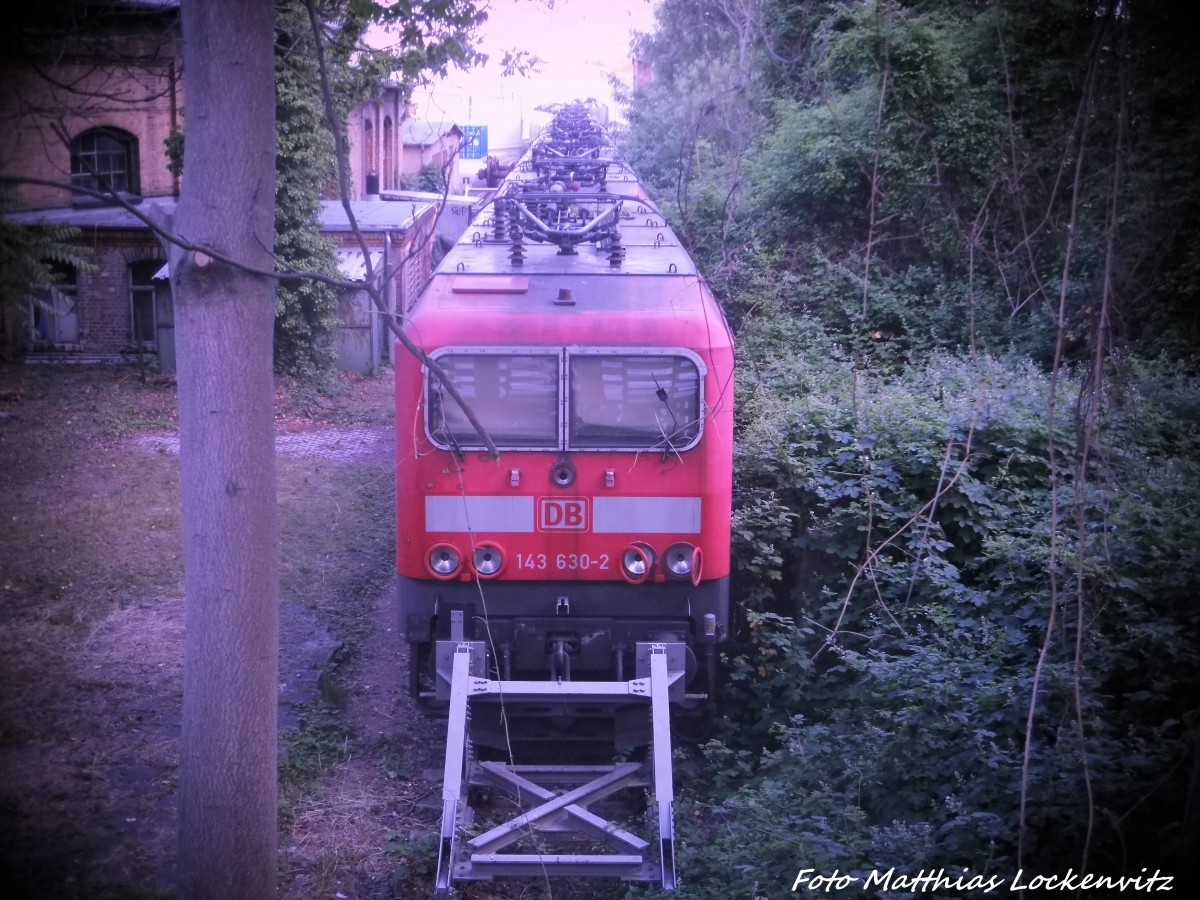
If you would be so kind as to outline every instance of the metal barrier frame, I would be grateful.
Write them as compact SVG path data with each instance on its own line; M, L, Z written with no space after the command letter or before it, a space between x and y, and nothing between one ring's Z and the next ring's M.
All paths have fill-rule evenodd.
M439 665L439 694L448 694L449 704L438 861L434 897L448 900L453 881L522 876L575 876L614 877L631 881L657 881L664 891L676 889L669 701L683 697L685 647L675 643L641 643L637 644L637 679L599 682L494 680L486 677L486 655L483 642L443 641L437 643L437 659L449 662L448 671ZM640 700L648 706L650 746L646 761L597 766L522 765L474 760L470 734L470 704L473 699L490 697L498 701L555 701L622 706ZM657 846L589 810L588 806L625 788L653 788L657 829ZM502 791L523 807L532 806L510 820L466 841L460 834L461 826L474 817L467 797L469 787L491 787ZM577 834L602 843L611 852L580 854L507 853L501 851L535 832Z

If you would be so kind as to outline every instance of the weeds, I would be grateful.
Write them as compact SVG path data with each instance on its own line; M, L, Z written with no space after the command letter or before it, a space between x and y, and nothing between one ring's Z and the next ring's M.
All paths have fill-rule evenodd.
M282 735L283 753L284 758L279 767L281 789L288 792L301 788L337 764L349 758L351 754L352 736L349 728L329 711L318 710L310 721L306 721L299 729L288 730Z

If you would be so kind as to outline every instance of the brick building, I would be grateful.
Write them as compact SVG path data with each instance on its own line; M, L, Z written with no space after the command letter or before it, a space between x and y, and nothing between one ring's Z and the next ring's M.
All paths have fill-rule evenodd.
M13 213L8 218L22 225L74 225L83 232L76 243L91 248L93 271L70 273L71 281L60 289L65 296L54 314L38 309L33 310L34 335L26 359L47 362L132 362L157 353L162 371L174 372L174 314L166 261L159 241L137 217L120 206L95 206L88 208L66 207ZM356 222L371 255L373 270L382 281L389 312L405 309L430 277L437 207L429 202L388 202L376 200L351 202ZM343 327L337 337L340 365L346 369L372 375L382 362L391 362L391 342L364 292L344 291L341 301ZM322 201L321 224L323 233L337 242L342 275L349 280L362 278L365 268L361 251L340 201ZM146 199L141 206L158 205L166 215L174 211L175 197Z
M96 189L101 176L127 197L177 194L178 182L169 169L164 144L172 132L181 128L184 104L177 4L174 0L129 0L110 4L72 4L74 19L62 23L67 32L20 40L17 51L0 60L0 124L7 144L0 160L0 175L26 177ZM21 184L17 203L24 208L46 208L93 203L93 199L44 184Z
M377 98L355 107L348 119L349 155L351 174L351 199L364 199L385 192L411 189L422 167L431 163L441 167L457 153L463 133L454 123L445 128L414 120L405 90L398 83L384 82Z
M446 128L429 122L417 121L409 121L404 123L403 142L403 160L405 173L410 176L419 173L422 168L431 165L443 171L457 154L464 134L455 123Z
M9 323L9 333L24 333L27 359L86 361L130 360L162 352L164 369L172 369L173 321L163 248L147 227L126 210L85 193L110 184L130 203L173 205L181 187L166 153L171 135L184 131L186 74L182 67L177 0L97 0L69 5L75 17L60 34L18 44L21 51L0 55L0 123L7 140L0 157L0 176L25 179L16 192L17 211L7 217L21 225L70 224L83 231L76 243L90 247L95 272L65 270L59 297L28 305L26 321ZM400 85L385 83L376 98L355 108L348 121L353 201L399 186L403 156L402 127L406 113ZM433 242L422 237L433 228L434 210L406 204L376 211L357 209L373 253L390 265L412 254L402 273L392 273L390 303L403 302L400 293L420 289L429 273ZM341 254L346 274L361 270L361 252L337 204L325 203L323 231L348 252ZM347 327L352 326L354 302L343 303Z
M358 106L351 113L347 121L348 151L351 175L351 199L357 200L378 195L381 190L393 190L399 186L401 177L400 166L400 128L406 114L405 96L399 85L385 82L376 100Z

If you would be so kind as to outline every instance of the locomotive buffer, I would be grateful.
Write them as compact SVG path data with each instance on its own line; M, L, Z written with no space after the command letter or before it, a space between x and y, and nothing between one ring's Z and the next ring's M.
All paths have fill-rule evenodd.
M435 898L448 900L453 881L488 880L498 877L606 877L658 883L665 891L676 889L669 703L683 697L686 649L682 643L638 643L636 650L636 677L628 681L498 680L487 677L486 653L483 641L437 641L438 698L449 702L440 835ZM606 710L614 716L634 704L644 713L641 746L648 746L643 762L619 762L608 765L525 765L476 759L471 729L472 706L495 703L519 715L522 707L584 709L593 716ZM625 789L652 792L654 839L649 842L588 808ZM511 819L471 838L461 832L475 818L471 788L496 790L510 797L521 811ZM581 839L592 850L602 846L605 852L555 852L565 842L577 847Z

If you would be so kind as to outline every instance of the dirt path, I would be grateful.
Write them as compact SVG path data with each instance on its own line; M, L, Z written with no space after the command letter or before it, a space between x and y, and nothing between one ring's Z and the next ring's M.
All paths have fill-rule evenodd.
M0 370L0 499L0 625L7 638L0 671L0 897L64 900L133 900L173 897L183 618L180 588L177 442L172 385L140 385L113 371L35 372L16 367ZM407 846L419 847L435 812L423 804L437 788L421 776L436 755L436 728L413 714L404 691L404 648L396 638L387 570L391 569L392 383L386 378L349 381L341 399L299 401L281 394L277 419L282 527L295 552L284 564L280 666L282 745L292 751L298 728L302 753L310 722L334 723L342 742L312 776L287 790L281 809L280 894L288 898L392 898L398 869L403 882Z
M415 713L405 689L407 654L395 628L394 594L389 588L376 603L370 631L356 654L336 675L345 698L341 718L353 731L348 757L322 776L293 808L291 825L282 830L281 895L286 900L304 900L321 897L367 900L409 896L405 888L415 889L423 877L430 886L433 872L427 870L440 815L440 767L444 742L440 726Z

